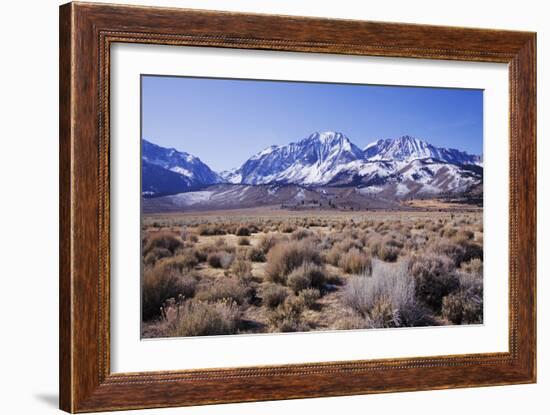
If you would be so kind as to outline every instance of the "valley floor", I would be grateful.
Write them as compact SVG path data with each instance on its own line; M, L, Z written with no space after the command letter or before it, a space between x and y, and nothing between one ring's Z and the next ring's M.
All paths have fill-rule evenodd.
M463 211L456 207L427 203L414 206L414 210L392 211L288 210L272 207L145 215L142 219L142 336L146 338L278 332L352 329L481 323L483 319L483 228L481 211Z

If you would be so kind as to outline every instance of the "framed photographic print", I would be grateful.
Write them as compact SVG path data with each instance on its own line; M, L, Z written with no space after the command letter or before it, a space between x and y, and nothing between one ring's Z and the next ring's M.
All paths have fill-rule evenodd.
M536 38L535 33L98 4L70 3L60 7L60 407L68 413L525 383L536 381L536 225L536 83Z

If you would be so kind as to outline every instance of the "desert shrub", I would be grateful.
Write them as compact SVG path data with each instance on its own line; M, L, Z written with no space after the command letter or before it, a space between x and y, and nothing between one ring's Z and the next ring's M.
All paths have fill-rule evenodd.
M174 257L173 260L176 265L181 269L185 269L189 270L195 267L199 262L199 260L194 249L185 249L181 254Z
M143 254L145 255L155 248L163 248L173 253L177 250L183 246L182 240L170 233L164 232L160 232L153 235L148 238L143 249Z
M268 283L263 286L262 291L262 303L269 308L274 308L278 306L283 303L289 294L288 289L278 284Z
M234 254L231 254L226 252L222 252L221 257L221 264L222 268L227 269L229 268L234 260L235 257Z
M334 241L331 248L323 255L324 261L335 266L339 266L339 261L342 255L347 252L353 249L362 249L363 243L359 240L348 237L343 240L338 241ZM335 238L332 234L330 239ZM330 241L325 241L325 243L330 243Z
M295 227L293 225L289 224L284 224L279 227L279 231L283 233L292 233L295 229Z
M430 248L434 253L447 256L453 260L458 267L463 262L467 262L475 258L483 260L483 246L463 236L461 237L455 237L453 240L445 238L439 239L432 244Z
M231 266L231 270L237 277L242 278L246 278L251 277L252 273L252 265L248 261L240 259L234 261L233 262Z
M297 300L297 297L287 297L284 303L279 306L268 315L268 320L274 331L287 332L306 331L308 328L303 319L302 314L304 310L304 305L301 301Z
M244 304L250 293L246 289L246 287L235 280L228 278L216 280L214 284L204 287L197 292L195 296L198 300L209 302L216 302L222 300L229 300L239 305Z
M354 248L349 251L342 254L339 259L338 264L346 273L353 273L357 274L362 273L370 274L372 268L372 264L371 257L364 252L356 248Z
M223 238L218 238L214 243L214 245L215 249L229 253L235 253L236 249L235 246L229 245L227 243Z
M314 244L307 240L293 241L280 243L271 248L267 256L267 263L265 271L267 279L274 282L286 282L287 275L305 262L309 262L316 265L320 265L321 261L319 253Z
M460 229L462 230L457 231L455 238L457 241L472 240L473 240L475 235L472 231L464 229Z
M186 277L179 275L174 269L167 272L161 272L156 268L148 268L144 271L142 283L142 319L145 321L160 315L160 309L164 301L170 298L177 298L181 294L187 298L194 297L196 286L196 280L191 277Z
M213 252L208 254L207 261L210 266L214 268L221 268L228 269L232 262L234 258L233 254L228 253L224 251L219 251L217 252Z
M461 262L468 262L474 259L479 259L481 262L483 259L483 249L482 245L478 245L477 243L468 240L461 243L464 250L464 254L462 258L461 257Z
M240 321L240 311L236 304L226 301L217 302L213 304L209 304L199 301L186 301L181 305L177 305L178 309L170 314L168 318L166 334L171 337L222 335L234 334L238 332Z
M300 240L313 236L313 232L307 229L301 228L292 233L292 239L296 240Z
M387 235L383 237L379 237L371 238L369 242L369 247L371 255L375 256L384 261L389 262L395 262L397 259L401 251L401 249L404 245L402 241L394 238L390 235Z
M266 258L265 254L263 250L257 247L252 247L248 250L247 255L247 257L250 261L255 262L265 262Z
M251 233L249 228L246 226L239 226L236 231L235 234L238 236L250 236Z
M174 256L163 258L156 262L154 266L155 273L166 274L174 271L180 274L186 271L191 270L194 266L198 264L198 260L196 258L193 253L188 251Z
M198 262L203 262L207 261L208 254L204 249L200 249L194 248L193 252Z
M463 247L455 242L447 238L442 238L433 242L430 246L430 250L434 253L440 255L446 256L452 259L452 260L456 266L460 265L464 257L465 251Z
M286 283L293 291L297 293L302 290L312 287L319 288L323 288L323 287L327 280L327 275L325 270L321 266L308 262L304 262L303 264L291 271L291 272L286 279Z
M451 227L448 226L441 229L440 228L439 235L440 236L444 238L451 238L457 234L458 230L458 229Z
M284 240L284 239L274 233L269 233L262 236L259 241L258 247L266 254L270 251L270 249L278 243Z
M481 274L476 275L468 274L459 274L460 286L460 290L445 297L442 302L442 315L454 324L479 324L483 322L483 282Z
M388 262L395 262L397 259L400 253L400 249L397 247L389 245L382 245L379 250L378 253L378 257L382 260Z
M221 262L221 252L213 252L209 254L208 253L207 260L208 263L211 267L216 268L220 268L222 267Z
M199 239L197 235L193 233L189 232L189 230L185 229L181 232L180 236L181 240L192 244L196 243Z
M204 236L224 235L227 232L220 225L216 224L202 224L198 227L197 231L199 235Z
M433 310L439 312L441 308L443 298L458 289L460 284L459 280L454 271L454 263L447 257L439 255L428 254L423 256L413 256L409 263L409 271L415 281L415 294L418 299Z
M306 288L308 289L304 289L299 293L298 297L298 301L302 302L305 308L306 308L310 309L314 307L317 301L321 296L320 290L315 288Z
M362 275L351 277L344 289L342 298L344 303L360 315L366 319L366 326L375 328L384 327L417 326L429 325L431 321L430 317L425 309L417 300L415 296L414 281L407 273L406 263L398 263L394 265L376 261L373 265L372 276Z
M465 272L478 276L482 276L483 274L483 262L478 258L474 258L467 262L462 263L461 267Z
M185 240L189 242L196 243L197 243L199 239L197 235L189 233L188 235L187 233Z
M238 245L243 246L249 246L250 244L250 239L247 237L243 237L245 236L238 238Z
M160 259L172 256L173 255L171 251L165 248L159 247L153 247L144 257L144 264L148 265L152 265Z

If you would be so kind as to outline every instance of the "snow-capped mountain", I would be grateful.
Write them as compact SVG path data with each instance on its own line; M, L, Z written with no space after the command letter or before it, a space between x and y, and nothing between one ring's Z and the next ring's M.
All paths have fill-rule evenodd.
M428 169L449 165L449 169L443 170L449 175L469 177L467 181L450 179L438 182L441 192L463 189L470 182L474 184L482 180L482 168L478 169L472 178L470 170L463 171L468 165L481 166L481 158L455 149L438 148L422 140L408 136L392 139L379 140L368 145L362 151L343 134L338 132L315 133L304 139L284 146L271 146L251 157L239 168L220 174L230 184L295 184L305 186L355 186L359 187L382 186L388 183L398 183L428 174ZM421 183L430 191L429 183ZM426 163L413 163L423 159ZM407 171L410 177L403 176Z
M231 171L224 176L229 183L253 184L282 183L288 184L317 185L329 183L334 176L343 169L347 170L360 168L362 164L363 154L361 149L356 146L344 135L338 132L329 132L321 133L315 132L305 139L282 146L271 146L251 157L239 169Z
M381 139L366 146L363 150L365 159L370 161L379 160L402 161L410 161L420 159L430 158L454 164L466 165L470 164L481 165L482 161L480 156L474 155L455 149L440 148L432 145L420 139L409 136L403 136L396 139Z
M142 141L142 159L147 162L161 167L186 177L195 185L207 185L224 181L221 177L198 158L190 154L171 148L165 148L152 143L144 139Z
M196 157L187 153L161 147L144 140L142 153L143 163L143 196L154 196L199 191L202 196L206 188L213 185L222 186L217 191L224 197L231 198L235 192L225 193L223 186L236 185L251 187L262 185L275 186L293 185L311 191L330 187L353 189L362 197L370 196L391 199L424 195L467 192L483 184L483 169L481 157L458 150L436 147L422 140L408 136L392 139L379 140L361 149L351 142L349 138L339 132L316 132L305 138L287 145L271 146L250 157L242 166L228 171L216 173Z
M163 194L173 194L193 190L209 185L219 183L225 181L221 177L198 158L185 152L162 147L143 139L142 142L142 194L145 196L155 196Z

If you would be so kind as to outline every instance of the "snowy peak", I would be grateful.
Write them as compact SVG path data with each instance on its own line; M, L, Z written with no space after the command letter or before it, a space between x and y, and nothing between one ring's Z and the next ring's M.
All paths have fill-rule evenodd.
M328 183L332 177L336 173L345 165L363 159L363 152L348 139L343 133L330 131L326 132L316 132L301 140L282 146L271 146L253 156L238 169L224 176L230 183L254 184L277 183L322 184Z
M408 161L419 159L431 158L454 164L472 164L481 165L481 157L469 154L465 152L454 149L440 148L432 145L423 140L406 135L395 139L391 139L379 140L366 146L363 151L365 159L370 161L379 160Z
M225 181L197 157L185 152L179 151L173 148L166 148L159 146L142 138L142 194L145 196L154 196L177 193L196 189L213 184Z
M165 148L152 143L142 138L142 159L149 163L163 168L183 176L190 180L194 185L204 185L222 182L223 179L198 158L188 153L171 148Z
M479 185L483 182L482 158L459 150L436 147L423 140L408 135L393 139L380 139L361 149L341 132L327 131L314 133L304 138L285 145L273 145L255 154L239 167L231 170L215 173L198 158L185 152L161 147L142 139L142 193L148 197L202 190L209 186L220 183L236 185L294 185L311 189L325 186L345 188L354 187L362 194L379 194L385 197L400 197L448 192L461 192Z

